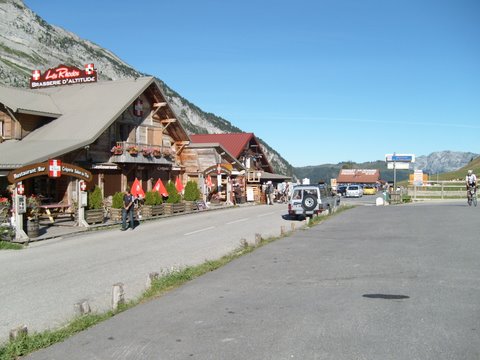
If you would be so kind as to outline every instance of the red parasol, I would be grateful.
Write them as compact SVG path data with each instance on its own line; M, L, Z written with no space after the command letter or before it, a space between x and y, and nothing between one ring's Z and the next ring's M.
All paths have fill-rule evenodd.
M178 175L175 182L175 186L178 192L178 193L182 193L182 192L184 188L179 176Z
M206 184L209 189L211 189L213 187L213 183L210 175L208 175L206 179Z
M159 192L163 197L167 197L168 195L168 193L161 179L158 179L153 189L155 191Z
M139 180L136 177L135 180L132 185L131 188L131 194L135 196L136 197L144 198L145 197L145 193L140 184Z

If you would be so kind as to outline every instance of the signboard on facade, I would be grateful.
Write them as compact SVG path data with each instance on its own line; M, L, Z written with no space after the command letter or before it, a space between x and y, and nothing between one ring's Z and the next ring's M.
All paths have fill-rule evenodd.
M92 181L92 174L87 170L72 164L64 163L58 160L49 160L51 161L29 165L13 170L9 173L7 178L10 183L17 183L26 179L43 175L52 177L50 173L55 173L54 177L67 176L72 176L88 182Z
M83 70L72 66L60 65L54 69L49 69L42 74L39 70L33 70L30 82L30 88L41 88L66 85L97 82L97 72L92 63L85 65Z

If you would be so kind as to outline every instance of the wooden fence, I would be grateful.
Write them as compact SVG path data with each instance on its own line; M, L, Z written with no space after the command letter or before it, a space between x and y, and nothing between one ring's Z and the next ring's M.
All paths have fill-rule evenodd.
M424 182L422 186L412 185L408 185L408 194L412 199L414 201L418 200L443 199L457 199L466 198L466 190L465 183L461 181L428 181Z

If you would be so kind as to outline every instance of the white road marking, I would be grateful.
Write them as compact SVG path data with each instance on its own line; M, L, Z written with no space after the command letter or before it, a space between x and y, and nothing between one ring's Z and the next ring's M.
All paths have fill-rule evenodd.
M240 219L225 223L227 224L227 225L236 223L243 222L249 220L249 218L243 218L241 219Z
M201 229L187 233L184 234L184 236L186 236L201 232L210 230L215 228L216 227L212 226L210 227L209 227Z

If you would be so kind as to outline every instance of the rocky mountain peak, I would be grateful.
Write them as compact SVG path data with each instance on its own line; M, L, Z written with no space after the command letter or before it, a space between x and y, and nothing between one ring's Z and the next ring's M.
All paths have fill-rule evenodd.
M88 63L94 63L97 69L100 80L113 80L137 77L143 75L138 71L130 66L111 52L92 42L81 38L74 34L59 27L49 24L30 9L20 0L0 0L0 83L8 86L28 87L30 77L34 69L44 71L62 64L71 66L82 67ZM213 133L242 132L239 128L232 125L229 121L210 113L205 112L179 95L160 80L164 92L188 133ZM265 153L276 172L287 174L292 174L292 166L273 149L259 139Z

